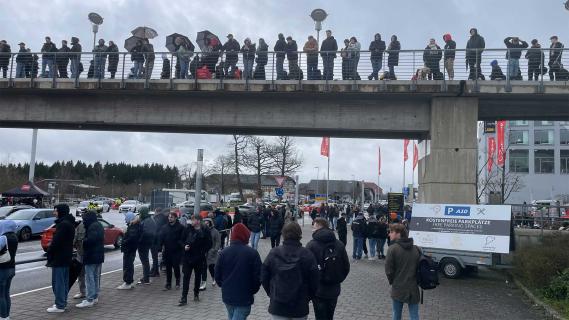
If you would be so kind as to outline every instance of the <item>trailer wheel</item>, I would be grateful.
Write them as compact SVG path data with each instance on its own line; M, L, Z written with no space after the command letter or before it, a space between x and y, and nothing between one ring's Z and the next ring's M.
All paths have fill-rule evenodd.
M459 278L463 270L462 268L456 259L452 258L448 258L443 260L440 264L440 268L444 276L451 279L455 279Z

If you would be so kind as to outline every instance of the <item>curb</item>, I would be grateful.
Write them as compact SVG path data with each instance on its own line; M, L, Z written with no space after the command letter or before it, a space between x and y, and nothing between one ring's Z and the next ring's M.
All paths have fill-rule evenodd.
M512 277L512 278L514 282L534 304L538 305L543 308L548 315L551 319L560 320L568 320L558 312L544 302L533 294L529 289L518 280L514 277Z

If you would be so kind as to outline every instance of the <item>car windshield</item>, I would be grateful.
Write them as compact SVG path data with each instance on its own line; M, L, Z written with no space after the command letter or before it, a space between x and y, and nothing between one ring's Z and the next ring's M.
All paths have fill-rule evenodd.
M89 205L89 201L82 201L79 205L79 207L87 207Z
M1 207L0 210L0 216L4 216L8 214L13 208L14 207L11 206L7 207Z
M31 220L33 216L38 212L34 210L21 210L12 214L5 219L12 220Z
M136 201L134 200L127 200L129 201L125 201L124 204L131 205L135 205L136 203Z

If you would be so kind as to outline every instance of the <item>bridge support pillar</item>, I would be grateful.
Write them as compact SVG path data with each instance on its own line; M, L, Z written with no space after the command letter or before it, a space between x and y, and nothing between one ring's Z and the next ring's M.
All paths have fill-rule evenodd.
M424 158L419 161L419 202L424 203L457 203L472 204L476 203L477 144L478 99L469 97L433 97L431 104L430 131L430 151Z

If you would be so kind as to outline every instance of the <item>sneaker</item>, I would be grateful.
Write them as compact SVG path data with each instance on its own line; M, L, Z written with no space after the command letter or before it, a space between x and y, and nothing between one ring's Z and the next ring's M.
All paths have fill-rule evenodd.
M367 259L368 257L368 255L366 253L364 256L364 259Z
M194 298L194 302L199 302L200 300L198 295L195 295Z
M98 298L95 298L93 301L94 304L98 304L99 301Z
M133 285L131 284L123 283L123 284L117 287L116 289L121 290L126 290L133 289Z
M163 291L167 291L171 290L171 285L166 285L163 290Z
M176 284L175 289L178 290L180 289L180 285L178 284Z
M187 305L187 299L182 298L182 299L179 300L178 306L183 306Z
M145 281L142 279L140 279L137 283L137 285L150 285L151 281L149 280Z
M85 297L85 295L81 293L78 293L74 295L73 298L74 299L84 299Z
M368 259L369 261L373 261L374 259L375 258L370 256Z
M201 285L199 288L200 291L202 291L206 290L207 286L207 282L203 281L202 280Z
M54 304L53 306L47 309L46 311L49 313L61 313L65 312L65 309L63 309L57 308Z
M83 300L83 301L75 306L78 308L89 308L94 306L94 301Z
M215 279L212 283L212 287L215 287L216 285Z

